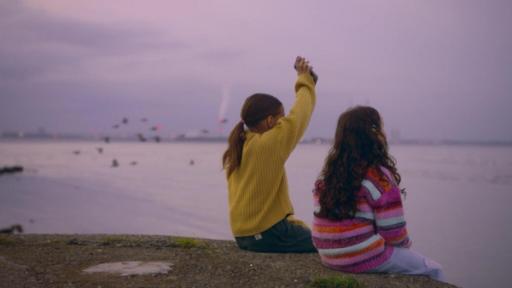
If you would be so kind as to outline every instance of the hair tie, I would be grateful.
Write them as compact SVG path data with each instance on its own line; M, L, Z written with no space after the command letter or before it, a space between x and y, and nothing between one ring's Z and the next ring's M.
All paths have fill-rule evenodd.
M249 130L249 128L246 124L244 120L242 120L244 119L240 120L240 124L241 122L243 124L243 128L244 132Z

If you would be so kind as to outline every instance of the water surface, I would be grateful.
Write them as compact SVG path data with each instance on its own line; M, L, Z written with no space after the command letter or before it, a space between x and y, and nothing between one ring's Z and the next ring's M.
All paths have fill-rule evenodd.
M102 233L167 234L222 239L231 239L228 221L226 184L220 163L221 154L225 148L225 144L189 143L102 143L80 142L59 143L39 142L0 142L0 166L21 164L27 169L23 174L0 176L0 228L20 222L28 233ZM442 264L449 281L464 287L508 287L508 264L512 259L512 230L508 220L512 213L508 207L512 199L512 147L446 146L391 146L391 152L398 161L398 168L408 193L404 202L406 217L414 248ZM329 147L325 145L299 145L287 163L290 192L297 216L310 224L312 219L311 195L312 185L320 170ZM118 159L119 167L111 168L113 158ZM96 147L103 147L104 153L98 153Z

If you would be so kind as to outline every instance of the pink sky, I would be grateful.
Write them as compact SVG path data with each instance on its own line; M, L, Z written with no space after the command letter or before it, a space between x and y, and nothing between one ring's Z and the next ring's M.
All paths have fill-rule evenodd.
M0 130L34 130L41 126L51 131L73 132L108 131L113 123L125 116L138 118L145 116L163 125L168 133L180 133L204 128L215 130L222 94L230 95L225 117L231 120L228 129L238 118L241 102L254 91L271 93L283 100L288 109L292 103L294 74L292 63L296 55L308 56L320 76L317 107L306 136L333 136L337 116L352 104L371 104L381 111L388 130L400 131L402 138L512 141L512 115L509 111L512 107L512 33L512 4L508 1L416 1L408 0L377 1L148 1L19 1L8 0L0 2L0 102Z

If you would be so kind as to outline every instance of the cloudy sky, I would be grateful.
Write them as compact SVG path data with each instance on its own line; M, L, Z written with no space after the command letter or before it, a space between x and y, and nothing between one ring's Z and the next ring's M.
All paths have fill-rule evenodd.
M0 0L0 130L35 130L42 126L51 132L97 133L110 131L112 126L125 116L132 120L147 117L152 124L160 124L163 134L175 134L206 129L219 133L219 109L229 120L226 131L238 120L241 102L254 92L267 92L279 97L288 109L293 102L293 86L295 75L292 65L296 55L303 55L309 58L319 75L318 100L307 137L318 136L332 137L338 115L353 104L372 105L381 111L388 131L399 131L402 138L496 141L512 141L512 2L507 0L428 0L278 1L202 0L123 1L77 0Z

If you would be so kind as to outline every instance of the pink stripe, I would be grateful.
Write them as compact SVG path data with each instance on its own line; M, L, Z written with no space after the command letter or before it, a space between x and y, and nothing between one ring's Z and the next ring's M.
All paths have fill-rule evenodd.
M353 237L362 234L370 232L374 230L373 226L369 225L363 227L352 230L345 232L340 233L336 233L318 232L313 229L312 234L313 237L327 239L341 239Z
M403 216L403 210L401 207L399 207L385 211L376 213L376 217L380 219L386 218L390 218L399 216Z
M379 231L379 233L382 237L386 239L399 237L399 236L403 234L403 238L407 237L407 235L406 230L404 234L405 227L400 227L402 228L390 230L384 231L383 230Z
M366 253L359 255L353 257L347 258L334 259L321 256L322 261L330 265L349 265L366 260L377 255L385 251L385 247L386 246L382 245Z
M393 203L397 203L401 201L400 196L392 195L389 193L384 193L376 202L374 207L376 208L380 208L388 206L392 204Z
M326 265L332 269L352 273L361 273L377 267L387 261L391 256L394 250L392 246L386 246L386 250L381 254L376 256L376 257L360 263L356 263L355 265L346 266Z
M388 180L389 181L394 185L396 185L395 178L392 176L391 171L390 171L386 168L382 166L380 166L381 171L383 171L383 173L387 176Z
M313 223L317 225L332 226L343 226L345 227L350 226L356 224L365 223L369 222L363 220L355 219L335 220L331 220L323 218L318 217L314 217L313 222Z
M362 204L358 204L357 207L358 210L364 212L371 212L374 210L366 203Z
M367 233L355 236L350 238L340 239L325 239L313 237L312 238L314 246L318 249L325 249L340 248L352 246L360 243L366 240L372 236L374 235L374 231L372 231Z

